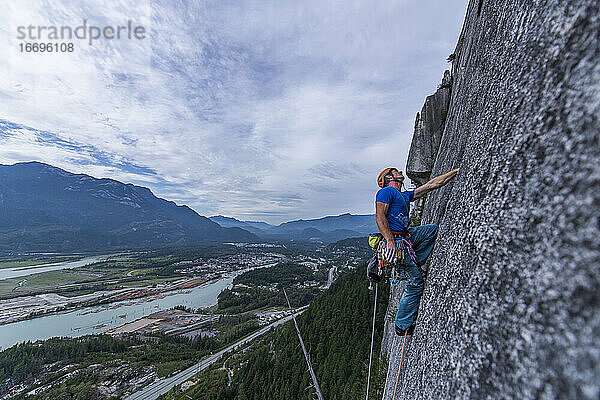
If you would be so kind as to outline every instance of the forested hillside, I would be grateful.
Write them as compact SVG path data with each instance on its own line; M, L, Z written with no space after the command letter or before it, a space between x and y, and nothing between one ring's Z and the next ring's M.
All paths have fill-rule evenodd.
M363 398L365 394L374 296L374 292L369 290L364 266L336 281L329 290L315 300L307 310L298 319L299 327L311 356L316 375L324 397L329 400L340 399L346 400ZM314 399L314 394L306 364L293 324L290 322L268 334L253 345L249 351L241 354L234 354L224 362L233 373L231 386L227 386L227 375L215 370L208 371L198 379L198 384L184 392L177 390L168 394L166 398L186 399L190 397L194 399L253 399L257 400L274 399ZM379 284L378 307L375 341L374 358L378 358L383 322L388 296L388 284ZM371 387L374 396L379 383L384 377L377 374L379 365L374 363Z
M28 385L27 391L10 398L19 400L36 398L43 400L58 399L81 400L119 398L142 378L149 375L163 377L194 364L197 360L242 337L257 329L257 323L248 316L223 316L210 327L218 334L212 337L198 337L193 340L179 336L155 334L151 340L133 335L126 338L116 338L106 335L93 335L76 338L54 338L43 341L22 343L0 352L0 397L6 395L8 391L21 385ZM40 391L34 396L28 396L27 392Z

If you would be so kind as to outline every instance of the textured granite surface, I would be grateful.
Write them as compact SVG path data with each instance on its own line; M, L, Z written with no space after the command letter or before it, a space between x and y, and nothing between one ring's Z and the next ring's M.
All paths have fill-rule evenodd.
M452 69L453 85L447 120L432 176L460 167L460 172L452 183L428 196L422 222L440 224L439 238L431 258L417 326L413 338L409 341L398 385L397 399L595 399L600 397L600 62L600 4L596 0L530 1L472 0L469 4ZM402 344L388 325L382 351L390 360L384 398L392 399Z
M420 186L428 180L434 165L435 158L440 144L449 105L451 89L451 78L450 71L445 71L441 84L434 94L427 97L421 111L416 117L413 137L409 151L406 169L407 176L415 183Z

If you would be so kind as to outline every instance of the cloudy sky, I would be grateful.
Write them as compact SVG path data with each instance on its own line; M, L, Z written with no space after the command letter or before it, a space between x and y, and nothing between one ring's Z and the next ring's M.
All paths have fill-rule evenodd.
M467 0L411 1L223 1L108 1L15 1L4 4L0 19L0 54L4 55L0 70L0 164L39 160L72 171L150 187L156 195L190 206L203 215L221 214L247 220L263 220L271 223L345 213L372 213L377 173L388 165L404 168L415 117L426 96L436 90L459 34L467 4ZM144 26L145 38L98 39L89 44L89 39L44 40L55 43L74 43L73 53L21 53L18 26L81 26L84 19L88 26Z

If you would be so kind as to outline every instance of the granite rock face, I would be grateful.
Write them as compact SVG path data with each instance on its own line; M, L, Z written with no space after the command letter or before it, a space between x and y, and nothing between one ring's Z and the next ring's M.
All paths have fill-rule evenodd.
M450 71L445 71L441 85L434 94L427 97L420 113L417 113L413 137L410 147L406 169L407 176L415 183L419 186L428 181L432 170L437 152L440 144L449 105L452 80L451 78Z
M439 224L439 236L429 264L425 290L414 335L407 345L395 399L598 399L600 395L600 71L600 4L595 0L532 1L476 0L470 1L454 59L452 92L445 128L432 172L432 177L458 167L460 171L453 182L428 196L422 222ZM391 399L394 391L402 342L388 325L382 351L390 360L384 398ZM389 309L389 322L393 323L393 309Z

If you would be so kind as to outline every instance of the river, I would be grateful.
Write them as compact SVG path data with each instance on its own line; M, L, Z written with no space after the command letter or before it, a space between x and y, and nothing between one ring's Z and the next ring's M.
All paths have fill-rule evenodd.
M76 261L61 262L48 264L44 264L24 267L8 268L0 269L0 280L11 278L22 277L34 274L51 271L81 267L87 265L106 260L111 255L100 255L96 256L89 256Z
M105 305L88 307L69 312L51 315L4 325L0 325L0 349L4 349L24 341L34 341L59 336L77 337L89 334L98 334L158 311L168 309L178 305L183 305L190 308L207 307L216 304L219 293L230 285L236 276L253 268L249 268L228 274L220 280L190 289L168 292L166 297L149 301L141 301L145 299L129 300ZM270 264L262 267L267 267L275 264Z

